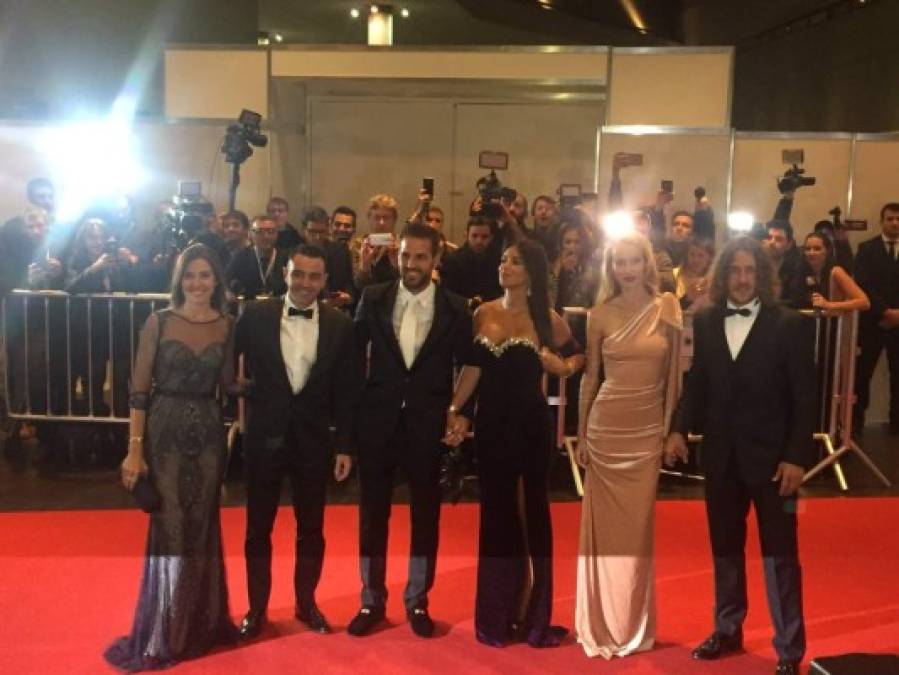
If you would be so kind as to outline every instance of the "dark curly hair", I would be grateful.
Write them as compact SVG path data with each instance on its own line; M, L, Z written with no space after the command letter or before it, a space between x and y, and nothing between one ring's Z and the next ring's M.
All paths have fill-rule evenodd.
M747 236L740 236L729 241L722 251L715 265L712 280L710 294L714 302L721 304L725 303L728 297L728 275L735 256L740 251L748 253L753 256L756 267L756 292L762 304L775 304L774 269L768 254L757 240Z
M552 326L549 291L549 273L547 256L542 246L528 239L522 238L508 246L506 250L513 247L517 249L522 258L530 283L528 294L528 307L530 316L533 323L541 346L553 347Z

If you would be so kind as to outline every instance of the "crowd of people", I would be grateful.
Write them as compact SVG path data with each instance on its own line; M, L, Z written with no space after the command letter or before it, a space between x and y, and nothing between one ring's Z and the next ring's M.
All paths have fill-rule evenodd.
M359 469L361 607L347 629L353 636L367 636L383 621L387 602L386 553L395 472L402 470L410 487L411 547L403 604L415 635L433 636L427 596L435 581L440 510L442 447L457 447L473 429L481 507L475 619L476 638L490 647L522 641L536 647L558 646L567 629L552 624L552 531L547 483L554 446L552 421L542 383L545 374L566 379L577 388L577 460L586 470L574 624L587 655L622 656L652 648L656 631L652 550L654 503L660 465L688 458L687 434L702 432L708 522L715 567L714 632L692 652L695 659L713 659L740 648L746 611L745 542L749 504L757 511L780 674L796 673L805 649L795 501L805 470L812 464L816 376L810 322L793 310L862 311L855 418L862 425L871 373L886 348L891 370L890 430L899 434L899 203L887 203L880 212L881 234L860 245L854 259L844 232L823 221L799 245L788 217L794 194L784 194L774 218L755 236L735 236L717 253L713 212L699 191L694 210L669 212L673 194L661 190L654 205L633 213L634 231L613 239L583 207L562 211L553 197L512 195L506 200L474 199L460 247L443 236L444 214L424 191L401 230L396 198L375 194L366 205L367 233L357 232L357 212L348 206L307 208L298 227L285 198L271 197L264 213L251 218L238 210L206 218L191 230L180 251L144 241L93 215L78 225L70 241L54 231L52 185L39 179L29 184L30 207L0 230L3 289L64 289L73 293L162 289L159 278L171 276L169 308L151 313L141 332L130 389L128 451L120 471L128 490L148 482L162 503L151 515L147 554L133 630L106 651L111 663L132 670L161 667L203 653L218 643L256 637L266 624L271 584L272 529L283 479L290 479L297 526L295 584L296 618L321 633L332 629L314 600L325 551L323 520L329 477L341 481ZM217 391L246 399L244 446L248 486L246 546L249 609L238 628L230 622L218 513L219 490L226 460ZM233 294L249 300L235 320L227 302ZM586 308L587 321L565 320L566 307ZM621 204L621 187L615 170L609 202Z

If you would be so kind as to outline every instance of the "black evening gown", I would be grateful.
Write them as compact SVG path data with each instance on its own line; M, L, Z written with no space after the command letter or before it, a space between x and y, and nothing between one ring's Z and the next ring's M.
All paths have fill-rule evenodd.
M537 346L528 339L513 338L496 345L483 336L477 336L472 354L472 363L481 369L475 425L476 452L480 490L480 526L475 617L476 638L490 646L501 646L521 639L536 647L555 646L566 630L550 625L552 605L552 533L548 494L548 476L552 452L552 419L541 385L543 370Z
M162 496L162 508L151 514L143 573L131 635L116 640L105 652L105 658L116 667L129 671L165 668L177 662L202 655L216 645L233 642L237 634L229 614L219 515L220 489L226 465L224 430L219 403L215 397L216 386L233 380L232 319L225 317L202 323L191 322L166 309L150 316L141 334L132 387L131 407L147 410L144 440L144 453L151 479Z

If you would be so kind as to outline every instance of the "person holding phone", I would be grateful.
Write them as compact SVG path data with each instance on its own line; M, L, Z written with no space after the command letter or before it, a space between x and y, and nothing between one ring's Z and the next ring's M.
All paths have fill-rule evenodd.
M359 267L356 272L354 282L359 291L371 284L392 281L399 279L398 244L394 232L398 216L396 198L386 194L376 194L369 200L367 215L369 223L369 234L361 243Z

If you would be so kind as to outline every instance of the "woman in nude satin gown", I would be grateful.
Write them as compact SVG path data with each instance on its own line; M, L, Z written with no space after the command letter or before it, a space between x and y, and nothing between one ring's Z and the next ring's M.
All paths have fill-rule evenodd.
M670 293L659 295L650 241L638 234L615 241L606 249L600 298L588 315L587 361L580 391L578 460L586 469L578 562L575 624L578 638L588 656L600 655L608 659L650 649L655 639L654 565L653 561L654 505L664 437L677 397L680 380L678 352L682 322L678 300ZM599 387L600 366L606 378Z

